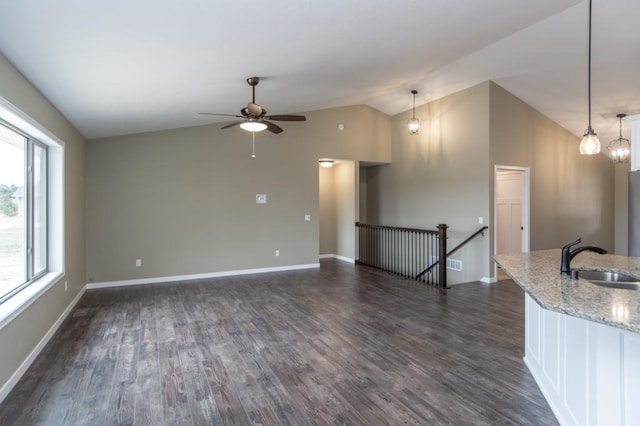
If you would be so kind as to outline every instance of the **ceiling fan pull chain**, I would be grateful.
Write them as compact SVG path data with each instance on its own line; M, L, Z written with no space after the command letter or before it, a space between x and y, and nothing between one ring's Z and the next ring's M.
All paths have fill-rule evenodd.
M255 132L252 132L252 147L253 145L252 152L252 158L254 158L256 157L255 152Z

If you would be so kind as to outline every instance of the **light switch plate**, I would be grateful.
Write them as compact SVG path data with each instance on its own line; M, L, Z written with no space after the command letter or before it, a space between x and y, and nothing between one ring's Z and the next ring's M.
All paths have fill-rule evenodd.
M261 204L266 204L267 202L267 195L265 194L256 194L256 203Z
M309 221L311 220L311 216L310 214L306 214L305 217L305 221Z

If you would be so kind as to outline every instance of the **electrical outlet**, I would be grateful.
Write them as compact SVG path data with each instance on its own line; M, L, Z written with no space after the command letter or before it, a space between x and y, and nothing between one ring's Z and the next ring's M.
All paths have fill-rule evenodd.
M276 249L275 251L275 255L276 257L280 256L280 252L279 249Z
M305 217L305 221L309 221L311 220L311 216L310 214L306 214Z
M267 195L265 194L256 194L256 203L261 204L266 204L267 202Z
M136 267L141 267L142 261L141 263L141 259L136 259L135 264Z

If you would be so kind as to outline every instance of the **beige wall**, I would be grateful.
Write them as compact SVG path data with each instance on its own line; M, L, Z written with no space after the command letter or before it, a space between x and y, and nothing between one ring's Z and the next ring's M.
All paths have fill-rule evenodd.
M448 246L452 248L482 226L478 222L479 217L489 218L489 176L487 172L489 161L489 83L484 83L417 108L416 115L422 122L422 132L418 135L410 136L406 130L406 122L410 118L411 110L392 117L392 164L367 168L367 221L372 224L433 229L441 222L450 225ZM463 272L449 271L449 284L472 281L489 276L489 236L485 234L472 242L451 257L463 261Z
M629 236L628 232L629 228L628 223L628 202L629 196L628 192L629 182L630 163L623 163L614 165L615 173L615 194L614 192L615 204L615 254L628 256L628 242Z
M531 172L531 250L558 248L582 235L585 244L596 244L613 251L614 239L614 170L606 156L585 157L579 155L577 137L492 82L487 82L415 109L424 127L420 135L411 137L406 131L406 123L411 111L392 117L392 164L368 168L366 177L368 223L434 229L439 222L450 225L448 247L452 247L481 226L478 222L480 216L490 228L488 232L451 257L463 261L463 273L449 271L450 284L481 279L494 276L493 263L490 256L493 252L493 177L495 165L529 167Z
M333 168L327 168L319 167L319 229L320 251L321 255L337 254L337 223L336 205L334 187L334 177Z
M367 167L360 166L358 170L359 172L358 182L359 188L359 198L357 206L358 208L358 221L362 223L367 224L367 173Z
M64 185L65 200L64 205L65 224L64 241L65 277L52 287L27 309L0 331L0 345L2 352L0 359L0 387L5 383L44 336L85 284L85 241L84 234L85 226L84 203L84 159L85 141L75 129L36 88L27 81L4 57L0 54L0 95L59 138L65 143L64 172L65 176ZM69 290L64 292L64 280L68 282Z
M221 124L110 138L89 141L87 151L87 276L90 283L209 273L224 271L318 263L319 250L319 184L318 159L324 157L370 161L389 161L390 119L385 115L365 105L308 112L306 123L283 123L284 132L278 135L263 132L256 135L257 158L251 158L251 135L239 129L220 130ZM267 205L255 204L255 194L267 194ZM135 268L135 259L142 259L142 267ZM337 129L337 123L344 123L344 132ZM305 213L311 215L311 222L304 221ZM280 250L280 257L273 255L276 249Z
M531 212L530 235L530 250L557 248L580 237L584 243L598 245L612 251L614 247L613 211L614 201L614 167L605 155L583 156L579 154L579 138L574 135L494 83L491 83L490 101L491 109L491 166L486 172L492 174L494 165L530 167ZM493 224L493 206L492 202L492 220Z
M334 191L336 195L336 218L337 240L337 246L335 254L351 259L355 259L355 238L356 206L356 173L354 161L345 161L337 164L333 167L335 176L334 185Z

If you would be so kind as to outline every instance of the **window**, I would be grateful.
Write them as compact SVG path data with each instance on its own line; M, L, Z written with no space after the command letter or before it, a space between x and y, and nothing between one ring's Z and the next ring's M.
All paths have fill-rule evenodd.
M0 303L8 299L30 283L44 275L48 269L47 255L48 251L47 236L48 220L47 197L48 193L47 176L48 156L47 146L38 141L0 121Z

